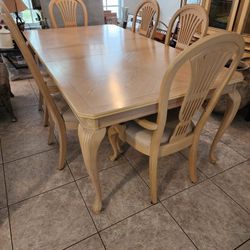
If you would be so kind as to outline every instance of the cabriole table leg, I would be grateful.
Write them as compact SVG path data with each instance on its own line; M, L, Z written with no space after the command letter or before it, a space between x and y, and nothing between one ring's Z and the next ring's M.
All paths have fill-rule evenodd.
M98 171L97 164L97 154L100 144L104 137L106 132L106 128L100 129L98 130L82 128L82 127L79 123L78 130L78 134L82 152L85 165L92 182L95 192L95 198L92 209L93 209L93 212L97 214L101 212L102 206L102 198L100 184Z
M210 161L211 163L215 164L217 159L216 156L215 151L217 144L223 135L228 126L230 125L236 114L239 108L241 101L241 97L237 89L235 87L234 91L228 94L229 98L228 102L228 106L220 125L220 126L216 134L210 149L210 155L209 153Z

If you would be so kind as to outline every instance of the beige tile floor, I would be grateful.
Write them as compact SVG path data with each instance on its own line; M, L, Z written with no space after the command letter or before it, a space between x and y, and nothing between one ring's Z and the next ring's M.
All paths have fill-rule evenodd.
M187 150L164 158L159 161L159 202L155 205L150 205L149 196L147 158L127 146L124 154L117 162L110 162L108 158L110 147L106 138L100 148L98 162L103 193L104 209L100 215L94 215L90 208L94 193L83 162L76 133L72 132L68 134L69 150L67 160L67 165L63 171L58 171L56 167L58 148L56 144L48 147L47 142L48 128L42 127L42 114L38 110L37 88L31 79L11 83L15 97L12 101L19 122L10 124L9 117L0 106L0 246L0 250L19 249L30 250L43 249L97 250L106 249L120 250L161 249L233 249L246 250L250 249L250 125L239 114L220 142L217 151L219 160L215 166L207 162L208 152L211 141L221 118L218 114L212 116L203 132L199 149L198 172L199 180L196 186L189 181L187 169Z

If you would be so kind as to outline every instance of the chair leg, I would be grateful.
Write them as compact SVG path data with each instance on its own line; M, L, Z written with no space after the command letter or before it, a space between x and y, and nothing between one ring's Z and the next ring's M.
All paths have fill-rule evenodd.
M157 191L158 187L157 182L157 173L158 157L156 156L150 156L149 161L149 170L150 186L150 190L151 200L152 204L156 204L157 202Z
M41 92L39 90L39 101L38 110L41 111L42 111L43 99Z
M118 158L119 154L121 151L119 143L119 135L117 131L114 126L111 126L108 130L108 138L113 150L113 154L109 157L111 161L115 161Z
M189 151L189 175L192 182L195 183L197 182L197 171L196 166L197 158L198 142L194 142L191 147Z
M54 122L50 116L49 119L49 130L48 145L49 145L53 144L54 140L55 123Z
M59 132L58 130L59 134L59 162L58 169L61 170L65 167L66 158L67 150L67 145L66 130L65 126L61 126L61 129L59 126Z
M48 109L45 102L44 104L44 110L43 123L44 127L47 127L49 124L49 118Z

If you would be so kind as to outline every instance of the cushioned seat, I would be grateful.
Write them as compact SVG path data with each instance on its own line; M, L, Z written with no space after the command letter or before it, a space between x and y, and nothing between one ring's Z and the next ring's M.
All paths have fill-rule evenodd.
M143 128L134 121L129 121L131 122L126 123L126 128L125 133L126 139L128 142L132 141L136 141L136 143L146 147L146 145L150 145L152 137L153 131L148 130ZM166 126L163 135L161 139L161 145L168 143L171 136L179 121L178 116L179 109L173 110L166 123ZM157 115L153 115L149 116L144 118L144 119L155 122L156 120ZM188 130L188 134L189 134L193 131L195 126L193 122L189 126ZM177 113L174 115L172 114Z

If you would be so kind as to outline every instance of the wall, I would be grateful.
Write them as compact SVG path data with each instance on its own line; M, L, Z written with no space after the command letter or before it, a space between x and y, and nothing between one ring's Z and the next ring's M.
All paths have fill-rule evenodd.
M180 0L158 0L158 2L160 6L161 13L160 14L160 20L167 24L168 24L171 18L174 14L180 7Z
M89 18L89 25L94 25L103 24L104 20L103 13L103 9L102 0L84 0L85 3L87 7ZM41 3L44 16L49 19L48 8L48 7L50 0L41 0ZM80 15L81 15L79 12L78 16L80 21L81 20ZM60 18L59 17L58 20L60 24L61 22ZM56 17L58 15L55 8ZM81 24L81 23L79 20L79 24Z
M181 0L158 0L158 2L160 6L161 13L160 14L160 20L168 24L170 19L178 8L180 7L180 4ZM123 0L123 6L129 8L129 13L134 14L136 8L141 1L142 0Z

